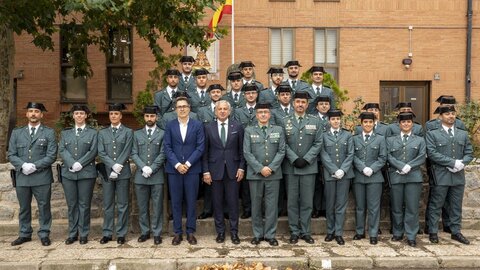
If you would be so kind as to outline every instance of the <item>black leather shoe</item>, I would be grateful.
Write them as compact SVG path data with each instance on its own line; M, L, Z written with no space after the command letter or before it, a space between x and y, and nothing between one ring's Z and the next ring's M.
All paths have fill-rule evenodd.
M312 210L311 218L319 218L320 216L320 211L316 210L314 210L313 212Z
M326 217L326 212L327 211L323 210L318 211L321 213L319 214L321 218L322 217Z
M265 242L266 241L272 246L278 246L278 241L274 238L269 239L265 238Z
M420 235L425 233L424 232L420 227L417 233L418 234Z
M41 244L44 246L49 246L51 245L51 241L49 237L44 237L39 240L41 240Z
M241 215L241 219L246 219L251 217L251 212L250 211L246 211Z
M181 234L176 234L172 240L172 245L179 245L183 240L183 238Z
M201 220L204 219L208 218L213 216L212 215L211 213L210 213L203 212L196 218Z
M250 243L253 245L257 245L260 244L261 241L263 241L263 238L258 238L254 237L251 241Z
M372 245L376 245L378 242L378 238L376 237L370 237L370 244Z
M66 239L65 242L66 245L70 245L74 243L74 242L78 240L78 237L70 237Z
M364 234L363 235L361 234L355 234L353 238L353 240L360 240L366 238Z
M458 234L453 234L451 235L451 239L455 240L463 244L468 245L470 244L469 240L464 237L461 233L456 233Z
M126 240L125 237L118 237L117 239L117 243L123 245L121 244L125 244Z
M232 234L231 236L231 240L233 244L237 245L240 244L240 237L239 239L238 234Z
M110 241L112 241L112 237L110 236L111 237L105 236L103 236L100 241L100 244L105 244L109 242Z
M407 240L407 244L411 247L416 247L416 240Z
M447 233L450 233L451 235L452 232L450 228L451 227L446 226L444 228L443 226L443 231Z
M304 235L301 237L306 243L310 244L314 244L315 241L314 240L310 235Z
M297 235L293 234L290 236L289 243L292 244L297 244L299 239L299 236Z
M430 233L429 236L429 240L430 242L435 244L439 243L439 241L438 234L436 233Z
M15 246L20 245L26 242L28 242L32 240L31 237L18 237L17 239L12 242L11 243L12 246Z
M392 236L391 240L395 242L402 241L403 240L403 236L394 236L396 235Z
M88 242L88 238L86 237L80 237L80 239L79 243L82 245L89 243Z
M156 245L160 245L162 242L162 240L161 236L154 236L154 244Z
M217 234L217 235L216 239L215 239L217 243L224 243L225 239L225 235L224 233L221 233Z
M325 242L329 242L333 241L335 237L334 234L327 234L324 240Z
M345 245L345 242L342 236L336 236L335 239L338 245Z
M190 245L195 245L197 244L197 240L194 235L195 234L187 234L187 240Z
M149 234L147 235L141 235L138 239L137 241L140 242L144 242L149 239L150 239L150 235Z

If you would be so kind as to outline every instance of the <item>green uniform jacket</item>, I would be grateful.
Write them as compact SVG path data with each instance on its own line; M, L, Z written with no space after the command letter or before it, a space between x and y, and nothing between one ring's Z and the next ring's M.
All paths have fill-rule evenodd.
M299 124L295 115L291 115L284 118L283 122L286 139L286 158L283 163L282 168L284 174L305 175L318 173L318 155L320 152L322 145L322 128L319 119L316 117L311 115L305 114L301 124ZM309 163L305 168L298 168L293 166L294 161L300 157L304 158Z
M200 108L211 104L211 99L205 88L204 90L205 92L204 97L202 100L197 90L197 88L194 88L194 89L188 92L190 102L191 106L191 111L197 113Z
M433 119L426 122L425 126L425 130L427 131L439 128L442 126L441 121L439 118L435 118L437 119ZM463 130L466 130L465 123L464 125L463 121L458 118L456 118L454 126Z
M273 118L273 125L274 124L283 126L283 118L287 116L287 115L280 105L276 108L271 110L271 118ZM294 110L292 105L289 109L288 115L293 115ZM270 121L271 122L272 124L272 121Z
M246 160L248 166L246 179L251 180L278 180L283 178L281 165L285 155L285 137L283 129L279 126L269 125L266 131L266 136L264 136L262 129L257 125L245 128L243 147L245 162ZM264 166L269 167L273 172L269 177L265 178L260 173Z
M424 138L411 134L405 144L404 144L401 136L400 135L387 138L388 164L389 164L388 171L390 184L401 184L417 182L423 182L423 177L421 167L425 162L426 158L426 144ZM401 170L407 164L412 168L408 174L400 174L396 172Z
M54 130L42 124L36 128L37 130L32 140L28 126L16 128L12 132L8 150L8 159L15 168L16 174L16 185L20 187L25 186L36 186L50 184L53 180L52 170L51 166L56 159L57 153L57 147ZM25 163L33 163L36 167L36 171L28 176L22 173L22 165Z
M129 179L132 175L129 160L133 144L133 131L122 124L114 136L111 126L109 126L99 131L98 140L98 154L100 158L105 165L108 177L111 174L113 165L117 163L123 165L123 168L118 176L118 179Z
M385 136L383 137L387 138L387 133L388 125L382 122L378 121L375 126L373 132L378 135ZM363 130L361 125L357 125L356 127L355 125L355 130L354 134L362 134L362 132Z
M386 131L385 137L389 137L399 135L401 131L398 121L393 123L389 124ZM424 137L424 131L422 125L418 124L419 123L414 122L412 133L418 136Z
M74 128L69 128L62 131L59 146L59 154L63 161L62 168L62 177L72 180L89 179L97 177L97 172L95 166L95 158L97 155L97 131L91 127L86 126L82 131L82 135L76 136L76 132ZM70 172L69 170L75 162L79 162L83 168L78 172Z
M382 167L386 164L387 158L387 151L385 137L372 133L372 135L367 142L364 141L363 134L360 134L353 136L353 140L355 149L354 163L353 161L355 176L354 183L359 183L363 184L384 182L383 176L381 172ZM363 170L365 167L369 167L373 170L373 174L369 177L363 174Z
M236 94L232 91L231 91L222 96L222 99L228 101L230 104L232 108L232 114L234 110L238 108L245 107L246 105L246 100L242 91L239 92L238 100L236 103L234 100L234 94Z
M145 127L135 131L134 134L133 144L131 157L137 167L135 174L134 183L139 184L148 185L163 184L165 179L164 171L165 155L163 148L163 143L164 131L158 128L153 132L150 139L148 139L148 135ZM148 166L153 170L152 175L148 178L142 177L142 169L144 166Z
M331 181L338 179L331 177L335 172L340 169L346 173L343 179L350 179L354 177L353 166L352 164L354 156L354 146L352 136L348 130L340 129L336 139L330 129L322 135L323 145L323 149L320 153L322 164L324 168L324 181Z
M166 87L161 90L154 93L154 105L157 105L160 109L160 114L162 117L165 113L174 111L175 109L175 105L170 96L168 92ZM174 91L178 91L178 87L177 89Z
M468 136L467 132L458 128L454 128L454 137L451 139L447 132L442 127L437 129L431 130L426 133L426 143L428 158L431 159L435 185L439 185L444 186L465 185L465 175L464 170L454 173L450 172L446 167L453 168L455 164L455 160L461 160L466 165L473 160L473 148Z
M267 88L266 88L259 92L258 101L260 103L266 103L270 104L272 109L278 108L280 106L278 100L277 95L277 91L272 89L271 87Z

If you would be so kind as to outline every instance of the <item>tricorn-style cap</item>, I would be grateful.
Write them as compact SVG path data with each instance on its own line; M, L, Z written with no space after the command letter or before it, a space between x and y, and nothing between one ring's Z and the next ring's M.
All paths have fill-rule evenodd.
M415 114L412 112L401 112L403 113L399 113L397 116L398 121L407 120L413 120L415 118Z
M243 76L241 72L237 71L233 71L231 72L230 72L228 76L228 80L232 80L230 81L242 79Z
M149 105L144 107L143 112L145 114L156 114L160 111L158 106L154 105Z
M311 97L308 92L304 91L298 91L293 95L293 99L310 99Z
M267 74L284 74L283 68L277 67L270 67L268 71L267 70Z
M343 116L343 112L340 110L331 110L327 112L327 116L330 118L335 117L339 117Z
M193 73L194 76L204 75L208 75L209 73L209 71L207 69L203 68L198 68L200 69L196 69Z
M319 72L321 72L325 74L326 72L325 73L324 67L320 66L312 66L309 70L310 73Z
M321 95L317 97L316 97L314 101L314 104L316 104L321 101L324 102L330 102L330 97L325 95Z
M44 105L42 104L44 103L28 102L27 107L26 105L25 109L37 109L43 112L47 112L47 111Z
M252 63L254 62L248 61L242 61L239 65L238 67L241 69L245 67L254 67L256 66Z
M413 108L412 107L411 102L401 102L397 104L395 108L398 109L405 107Z
M220 84L213 84L209 86L207 90L207 92L211 92L209 91L217 89L224 91L222 90L225 90L223 86Z
M437 102L441 104L456 104L456 100L454 96L448 95L443 95L439 97L438 97L436 101Z
M370 108L375 108L380 110L380 108L379 103L366 103L363 107L362 109L365 110L372 109Z
M359 116L359 117L361 120L368 119L375 120L375 114L372 112L362 112Z
M109 111L121 111L126 109L126 108L125 104L121 103L113 103L115 104L110 104L109 107Z
M243 86L241 90L244 92L246 92L253 91L258 92L259 90L256 84L254 83L248 83L244 85Z
M173 97L173 98L177 98L181 97L190 98L190 97L187 92L188 91L182 91L178 90L180 91L176 91Z
M292 89L289 84L280 84L276 89L277 93L286 92L292 93Z
M271 109L271 104L269 103L257 103L255 107L256 111L258 109Z
M164 75L166 76L170 75L174 75L179 76L181 75L180 71L177 69L167 69Z
M182 56L179 61L180 63L187 62L195 62L195 61L194 57L190 56Z
M437 107L437 108L434 113L442 114L445 113L450 112L454 112L456 111L454 106L450 105L445 105L441 106Z
M72 105L72 106L70 110L70 112L79 111L83 111L87 114L91 113L90 112L90 111L87 105L83 104L76 104Z
M290 60L292 61L288 61L285 65L284 67L287 68L291 66L297 66L301 67L301 64L300 66L299 61L295 60Z

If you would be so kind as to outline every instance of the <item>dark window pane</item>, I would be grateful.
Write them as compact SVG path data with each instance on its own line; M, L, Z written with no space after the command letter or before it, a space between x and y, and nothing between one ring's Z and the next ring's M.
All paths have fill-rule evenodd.
M131 100L132 90L132 72L131 68L108 68L109 90L109 100Z
M130 30L116 31L118 30L110 30L110 50L108 60L110 64L131 64L130 46L131 46Z
M73 68L62 67L61 76L61 90L62 100L86 100L87 98L86 93L86 89L87 85L86 78L81 76L74 78L73 73Z

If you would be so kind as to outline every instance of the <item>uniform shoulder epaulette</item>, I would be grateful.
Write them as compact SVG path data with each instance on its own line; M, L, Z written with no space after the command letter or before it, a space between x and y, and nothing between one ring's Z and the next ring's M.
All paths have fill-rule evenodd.
M70 130L74 128L72 127L67 127L62 130Z
M386 123L379 121L378 124L383 125L388 125Z
M19 126L14 128L14 130L18 129L22 129L26 127L25 125L23 126Z
M422 125L418 122L414 121L415 124Z
M305 80L299 79L298 81L304 82L307 83Z
M269 89L269 88L265 88L260 91L270 90Z
M348 132L352 132L350 130L342 127L341 129L344 131Z
M101 130L106 129L110 127L111 126L105 126L101 128L99 129Z
M139 131L145 128L146 127L144 127L136 129L136 131Z

